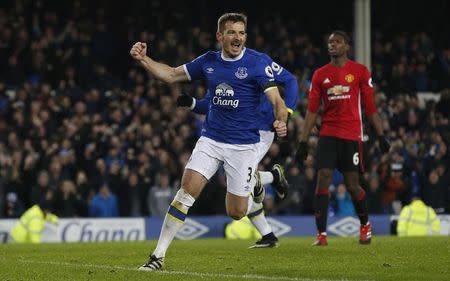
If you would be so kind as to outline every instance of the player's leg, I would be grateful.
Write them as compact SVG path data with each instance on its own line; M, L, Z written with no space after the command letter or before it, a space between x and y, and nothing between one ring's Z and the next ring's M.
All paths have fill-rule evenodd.
M279 164L274 164L271 169L270 171L258 171L262 186L266 185L271 184L275 189L276 194L282 199L284 199L288 191L289 185L289 184L285 176L285 174L283 166Z
M189 209L198 197L208 181L215 173L219 166L220 162L217 158L209 156L216 154L215 148L206 141L201 138L197 143L190 159L185 168L181 183L181 187L175 196L169 208L163 223L158 241L157 246L147 262L138 270L150 271L159 270L163 267L164 259L167 250L176 234L183 225Z
M224 161L223 166L225 171L227 182L226 207L227 214L234 219L238 220L250 213L254 200L252 193L256 193L257 179L255 176L257 165L257 149L255 144L249 144L247 145L229 145L223 149L223 153Z
M332 181L332 176L333 170L331 169L325 168L318 171L318 176L315 194L314 206L315 214L315 219L317 230L317 236L315 242L312 244L315 246L323 246L327 245L327 235L326 231L327 227L327 220L329 201L329 187Z
M255 171L252 177L255 179L252 181L253 189L252 197L254 202L257 203L262 203L265 197L265 185L262 184L260 174L258 171Z
M274 247L278 245L278 238L274 234L271 227L268 222L265 216L263 207L263 203L257 203L253 200L253 196L245 197L235 195L227 191L226 202L227 210L227 214L231 217L235 216L236 220L240 218L244 210L251 222L262 236L262 238L249 248L265 248ZM244 203L240 201L247 201L248 207L243 207Z
M252 246L249 248L269 248L278 246L278 239L273 232L272 228L270 226L264 213L263 204L259 203L252 202L252 206L248 215L247 216L258 231L261 235L263 237L259 240Z
M226 209L227 215L234 219L235 220L239 220L246 216L249 212L249 205L250 207L253 200L251 195L249 193L247 196L243 195L243 196L232 194L234 193L227 192L226 195Z
M181 183L181 187L176 194L169 208L163 224L157 246L153 254L158 257L164 257L168 247L177 232L183 225L189 209L193 204L208 181L203 175L196 171L188 169L186 169L183 174Z
M176 234L183 225L189 209L193 204L203 188L206 184L207 180L204 176L197 172L189 169L185 169L182 179L181 187L176 194L168 210L161 228L160 234L156 248L146 263L139 268L139 270L148 271L160 270L163 266L166 252Z
M313 245L318 246L322 246L327 245L326 234L329 199L329 187L332 181L332 175L333 171L336 166L337 156L337 142L336 138L328 137L320 137L317 145L316 162L318 173L314 204L316 225L317 229L317 236Z
M261 203L252 202L252 205L250 209L250 212L247 216L258 231L261 235L263 237L259 240L252 246L249 248L265 248L276 247L278 244L278 238L274 234L271 227L268 222L264 213L263 204ZM260 142L256 144L258 156L256 161L260 162L269 149L273 141L274 137L274 133L269 131L264 131L260 130ZM274 176L272 171L258 171L257 177L259 175L261 184L264 185L272 183L274 180Z
M360 187L359 180L360 172L363 166L363 161L361 145L357 142L353 141L342 140L340 146L340 159L339 163L340 169L343 173L344 177L344 182L348 191L352 198L353 203L361 224L360 231L360 244L370 244L371 240L371 226L368 220L368 209L366 199L366 194L363 188Z
M255 244L249 248L265 248L276 247L278 244L278 238L273 234L272 230L265 217L263 217L263 212L262 206L255 212L251 213L251 208L247 207L254 203L251 195L247 196L248 197L236 195L228 191L226 197L226 202L227 214L231 217L236 220L242 219L245 215L249 215L249 218L253 218L252 222L255 226L255 221L258 220L256 217L260 217L261 221L259 221L260 228L257 230L265 234L263 235L262 239ZM266 224L265 228L261 228L261 226L264 222ZM258 204L262 205L261 203Z
M275 164L270 171L258 171L261 183L264 187L264 185L272 184L273 185L278 196L282 199L286 196L289 186L286 178L284 172L284 168L279 164ZM265 154L266 154L274 140L274 132L268 131L260 130L260 141L257 145L258 153L259 158L258 163L262 160Z
M353 203L361 224L360 229L360 238L359 240L360 244L370 244L372 235L372 227L369 221L368 216L368 210L365 190L361 188L359 184L359 176L358 172L344 172L344 180L347 188L352 198Z

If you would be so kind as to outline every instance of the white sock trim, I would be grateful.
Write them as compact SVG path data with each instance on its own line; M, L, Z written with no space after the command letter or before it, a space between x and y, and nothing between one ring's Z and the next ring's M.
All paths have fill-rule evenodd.
M190 208L194 204L195 200L195 198L193 197L187 192L182 188L180 188L176 194L174 198L174 201L177 201L183 204L185 207Z
M258 171L258 172L260 176L261 182L263 185L267 185L273 183L274 180L273 175L270 171Z

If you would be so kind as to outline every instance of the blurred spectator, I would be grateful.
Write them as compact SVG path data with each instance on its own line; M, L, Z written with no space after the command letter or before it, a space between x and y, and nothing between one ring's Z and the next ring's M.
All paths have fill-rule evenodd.
M93 198L89 207L89 217L117 217L119 213L118 208L116 196L110 192L109 186L105 183L100 186L99 191Z
M400 213L399 206L401 209L401 202L404 202L408 199L407 195L410 190L410 183L407 178L403 171L403 163L392 163L390 167L390 175L383 184L384 186L382 195L382 199L385 213L389 214Z
M37 181L37 185L33 186L31 189L31 196L30 200L31 204L36 204L40 202L44 199L45 199L46 194L49 190L50 189L49 184L49 175L47 171L43 170L39 172Z
M23 203L19 200L17 194L13 192L10 192L6 194L6 201L4 213L4 217L9 218L19 218L22 214L24 211Z
M139 176L135 172L131 172L131 173L128 177L127 182L120 188L118 192L119 204L119 212L121 216L126 216L137 217L142 216L147 213L147 204L144 204L143 198L146 198L143 196L146 192L145 187L140 181Z
M170 181L169 174L164 172L157 175L157 180L155 185L151 187L150 191L148 195L148 207L150 211L150 215L154 217L159 217L163 218L166 214L172 200L176 192L176 189L170 185Z
M55 213L62 217L78 217L87 215L87 205L80 195L77 192L75 185L72 181L66 180L62 182L62 183L59 189L56 193L55 198Z
M52 209L51 202L47 201L43 201L38 204L34 205L30 208L26 210L19 220L10 231L10 237L13 243L41 243L42 235L45 227L45 223L49 222L53 224L58 224L59 220L57 216L52 213Z
M109 168L109 172L107 176L107 179L108 185L112 193L117 194L120 189L122 189L125 183L122 177L120 165L118 161L114 161L110 164Z
M316 189L315 170L311 167L309 167L305 169L305 186L304 188L305 190L303 198L302 203L301 209L303 214L313 214L314 212L314 204L313 206L314 201L315 189Z
M64 179L61 173L62 166L61 165L60 161L56 158L54 158L51 163L50 165L49 184L50 189L54 191L58 189Z
M440 221L436 214L432 208L427 206L418 196L414 196L411 203L402 208L398 221L397 226L397 232L398 236L416 236L439 235L440 233Z
M334 198L333 198L335 202L334 203L336 207L335 214L337 216L352 216L356 214L354 209L352 200L350 195L346 190L346 188L344 184L339 184L336 189L336 192Z
M374 214L381 214L383 213L382 202L382 194L380 188L380 184L379 179L377 175L376 175L369 177L368 188L367 187L366 190L367 200L369 213Z
M424 185L422 191L422 195L424 203L433 208L436 213L443 213L448 206L448 196L449 188L436 170L432 170L429 174L428 179Z
M76 186L77 192L85 202L85 203L90 202L95 195L95 191L93 187L89 184L86 174L84 171L80 171L77 173L76 180Z

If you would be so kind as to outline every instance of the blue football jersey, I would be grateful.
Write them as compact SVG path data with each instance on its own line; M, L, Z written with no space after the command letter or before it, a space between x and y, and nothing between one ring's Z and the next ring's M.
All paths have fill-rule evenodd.
M208 52L189 63L185 64L184 68L189 80L205 80L207 89L212 95L209 105L208 114L202 130L202 136L207 137L219 142L234 144L246 144L257 143L260 139L259 135L258 120L259 116L258 109L261 97L264 93L265 89L275 86L272 69L265 58L265 55L251 49L245 48L239 57L232 59L223 58L221 52Z
M296 77L291 73L275 62L267 55L262 56L271 67L274 75L275 83L284 88L284 100L288 109L288 110L295 111L298 99L298 83ZM260 103L257 109L259 116L257 120L259 130L269 131L273 129L274 115L272 105L265 94L261 94ZM196 101L193 111L200 114L207 114L209 109L210 102L213 97L211 92L208 90L204 98Z

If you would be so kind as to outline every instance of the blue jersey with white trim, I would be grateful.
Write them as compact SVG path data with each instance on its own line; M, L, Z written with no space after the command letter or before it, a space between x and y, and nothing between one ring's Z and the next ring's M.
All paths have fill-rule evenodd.
M271 67L273 71L276 84L284 88L284 95L283 97L288 110L295 111L298 99L298 83L296 77L291 73L275 62L267 55L263 55L263 57ZM258 110L259 117L257 119L259 130L270 131L273 129L274 116L272 104L271 104L266 95L262 94ZM210 100L214 97L208 90L204 98L196 101L193 111L200 114L207 114L209 109Z
M275 86L272 69L265 58L266 55L247 48L234 60L224 58L220 52L208 52L189 63L185 64L184 67L187 75L190 80L206 80L206 86L208 91L213 94L209 103L208 114L202 130L202 136L207 137L219 142L234 144L247 144L256 143L260 141L258 123L258 107L260 103L261 96L266 89Z

